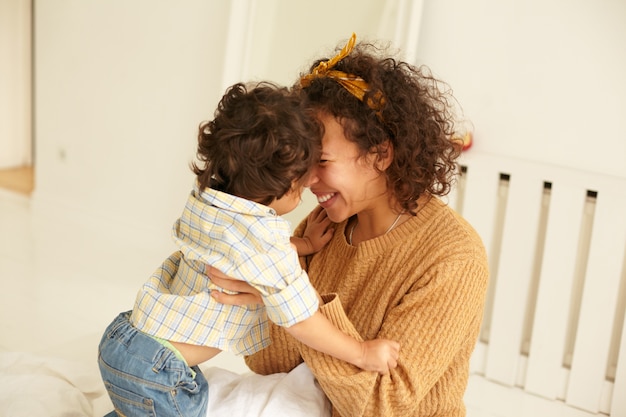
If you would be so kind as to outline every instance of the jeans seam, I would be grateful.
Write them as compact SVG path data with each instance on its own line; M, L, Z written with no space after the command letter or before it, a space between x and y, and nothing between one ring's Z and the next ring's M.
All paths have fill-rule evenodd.
M120 371L114 368L108 364L100 357L100 362L101 366L105 368L112 374L118 377L124 378L135 382L139 382L145 385L163 392L170 391L176 388L180 383L180 378L178 378L178 382L173 386L164 385L155 383L151 381L135 376L131 374Z

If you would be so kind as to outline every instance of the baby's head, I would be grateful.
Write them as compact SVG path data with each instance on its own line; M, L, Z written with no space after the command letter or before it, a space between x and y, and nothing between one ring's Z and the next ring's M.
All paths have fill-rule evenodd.
M299 98L288 89L268 82L261 82L253 85L239 83L230 87L220 101L211 121L201 123L199 127L197 156L199 161L192 164L192 169L197 176L201 191L208 187L267 205L291 191L299 193L306 182L311 168L319 161L321 137L321 128L313 114L302 107Z

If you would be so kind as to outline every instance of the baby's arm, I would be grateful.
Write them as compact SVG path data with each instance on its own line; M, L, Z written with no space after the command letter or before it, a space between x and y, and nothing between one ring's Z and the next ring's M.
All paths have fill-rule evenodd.
M363 369L377 372L384 374L397 366L400 345L396 342L382 339L360 342L338 329L318 310L312 316L289 327L285 327L286 331L296 339L314 349L345 361ZM263 299L259 291L248 282L236 280L223 274L218 270L209 266L206 272L214 284L237 294L229 294L216 290L211 291L211 296L220 303L231 305L264 305ZM322 302L318 293L318 299Z
M295 246L299 256L305 256L310 255L319 251L329 242L332 237L334 229L331 227L331 221L327 216L325 210L318 206L311 212L307 218L307 224L304 233L302 237L291 237L291 243Z
M397 342L383 339L378 339L360 342L344 333L333 325L323 314L317 311L313 316L290 327L286 328L287 332L300 341L314 349L350 363L362 369L387 374L389 370L396 367L400 347Z

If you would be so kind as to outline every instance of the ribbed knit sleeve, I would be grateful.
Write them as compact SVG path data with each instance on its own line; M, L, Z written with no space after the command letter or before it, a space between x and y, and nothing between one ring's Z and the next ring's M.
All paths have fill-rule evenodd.
M401 345L401 352L397 367L389 375L381 376L375 373L363 371L349 364L315 351L304 345L300 345L300 350L305 361L313 371L321 386L333 404L335 415L347 416L417 416L428 410L439 409L443 415L464 415L462 399L466 382L467 365L477 334L482 314L481 302L484 292L484 282L479 276L487 274L483 267L470 263L439 265L427 288L415 289L404 296L399 304L389 311L376 337L397 340ZM335 325L350 334L360 338L337 297L330 303L323 306L322 311ZM473 284L461 285L461 280L454 279L446 280L444 276L479 278L467 280Z
M345 223L338 225L332 240L326 248L311 258L308 264L309 277L326 302L319 310L336 326L353 337L365 339L384 338L398 341L401 347L398 365L388 376L364 371L352 365L316 351L281 333L272 333L272 345L247 360L253 371L264 373L288 371L303 358L333 405L333 416L465 416L463 397L467 382L470 358L479 332L488 277L488 270L485 250L475 231L462 219L437 199L432 199L417 215L388 234L362 243L355 247L347 244L344 234Z

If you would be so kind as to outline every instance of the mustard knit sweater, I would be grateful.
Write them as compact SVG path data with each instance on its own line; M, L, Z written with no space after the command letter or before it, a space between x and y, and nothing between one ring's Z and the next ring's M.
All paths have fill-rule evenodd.
M278 326L272 325L272 344L267 348L245 359L252 371L262 374L288 372L304 360L310 368L333 405L333 416L401 417L414 416L466 416L463 398L468 378L469 361L479 333L488 278L488 265L482 241L471 226L438 198L431 198L416 215L387 234L352 246L347 243L345 236L346 221L337 225L331 242L321 251L305 260L310 279L326 303L320 309L338 328L360 339L386 338L398 341L401 346L398 366L385 376L366 371L312 349L298 342ZM300 235L305 228L303 222L295 232Z

